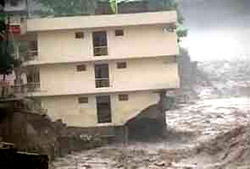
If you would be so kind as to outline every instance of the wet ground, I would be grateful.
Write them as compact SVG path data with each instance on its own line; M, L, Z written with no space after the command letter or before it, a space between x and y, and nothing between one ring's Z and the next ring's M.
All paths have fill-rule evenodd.
M217 137L232 130L238 126L246 125L249 123L250 109L250 98L231 98L227 99L208 99L187 104L180 105L178 109L166 112L168 128L168 135L166 139L156 139L150 142L131 142L126 145L121 144L108 146L86 151L71 154L63 158L59 158L53 162L53 169L86 169L90 168L97 169L145 169L149 168L154 169L162 168L175 169L190 169L195 168L199 169L206 168L216 168L216 162L219 160L210 155L196 156L197 148L202 144L207 143Z

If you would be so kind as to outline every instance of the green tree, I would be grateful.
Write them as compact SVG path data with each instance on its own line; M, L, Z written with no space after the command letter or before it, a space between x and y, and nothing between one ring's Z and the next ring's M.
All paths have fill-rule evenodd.
M176 0L148 0L149 5L149 9L152 11L165 10L169 11L170 10L176 10L178 15L178 21L177 25L176 32L178 36L178 42L182 41L181 40L181 38L186 37L188 33L188 29L183 26L183 24L184 18L180 9L180 5L178 1Z
M43 7L41 13L42 11L42 15L49 16L47 15L60 16L69 16L87 14L94 14L97 2L96 0L59 0L61 1L53 0L34 0L38 3L42 4Z
M119 11L118 8L120 3L129 3L132 1L126 0L62 0L58 1L54 0L36 0L36 1L44 6L44 7L42 11L43 15L64 16L70 16L86 14L95 14L95 11L99 2L106 2L110 4L111 9L113 13L117 13ZM179 3L175 0L142 0L140 1L144 1L148 2L148 7L150 12L151 11L176 10L178 14L178 22L176 31L179 38L178 41L183 37L187 36L188 30L182 26L184 18L183 17L180 8Z
M11 43L9 42L8 35L8 16L3 13L0 13L0 75L3 75L3 81L5 81L6 75L12 73L14 60L11 54ZM3 86L1 96L3 96L5 91L5 89Z
M13 51L13 49L11 43L11 42L5 40L1 40L3 41L0 41L0 74L4 75L4 76L12 73L14 61L13 56L9 53L12 53L9 51Z
M6 25L7 27L6 22L6 17L7 17L4 13L0 13L0 40L3 40L5 38L6 28L7 30Z
M110 5L112 12L116 14L117 12L118 14L118 4L117 0L109 0Z
M12 48L11 43L8 38L8 31L7 33L8 25L7 20L8 16L3 13L1 13L0 16L0 38L1 36L0 43L0 74L4 75L4 76L11 73L13 69L13 58L11 54Z

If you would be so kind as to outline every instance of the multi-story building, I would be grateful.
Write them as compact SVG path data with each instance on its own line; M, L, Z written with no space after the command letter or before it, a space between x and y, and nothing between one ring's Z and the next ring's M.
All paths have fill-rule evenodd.
M165 91L175 89L179 87L178 65L176 59L178 52L177 36L174 28L177 19L177 15L175 11L156 12L129 14L63 17L54 18L32 19L28 19L24 25L22 33L29 41L29 51L24 60L23 66L25 67L27 74L27 96L40 100L43 107L47 110L47 114L54 120L60 119L69 126L88 128L108 126L117 127L122 126L137 116L148 107L159 103L161 91Z

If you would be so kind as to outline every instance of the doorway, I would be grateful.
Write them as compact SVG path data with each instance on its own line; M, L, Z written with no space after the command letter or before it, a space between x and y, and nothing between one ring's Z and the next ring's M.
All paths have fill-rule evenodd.
M110 96L96 96L97 111L98 123L110 123L112 122L111 111L111 105Z
M93 32L93 38L94 56L103 56L108 55L107 42L107 35L106 31L99 31L97 32Z
M96 64L95 67L95 80L96 88L107 87L111 86L110 85L109 78L109 65L107 64Z

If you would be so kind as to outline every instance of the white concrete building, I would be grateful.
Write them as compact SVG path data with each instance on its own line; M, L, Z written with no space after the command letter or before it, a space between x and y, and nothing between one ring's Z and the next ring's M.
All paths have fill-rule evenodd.
M42 106L46 109L48 114L53 120L62 119L68 126L81 127L122 126L128 121L136 116L143 110L151 105L157 104L160 100L159 91L163 91L175 89L179 87L178 67L176 57L179 53L176 33L173 29L177 20L177 15L175 11L168 11L166 12L160 12L108 15L67 17L36 19L29 19L23 25L22 30L23 36L29 40L29 53L25 56L23 65L27 71L27 76L28 96L41 100Z

